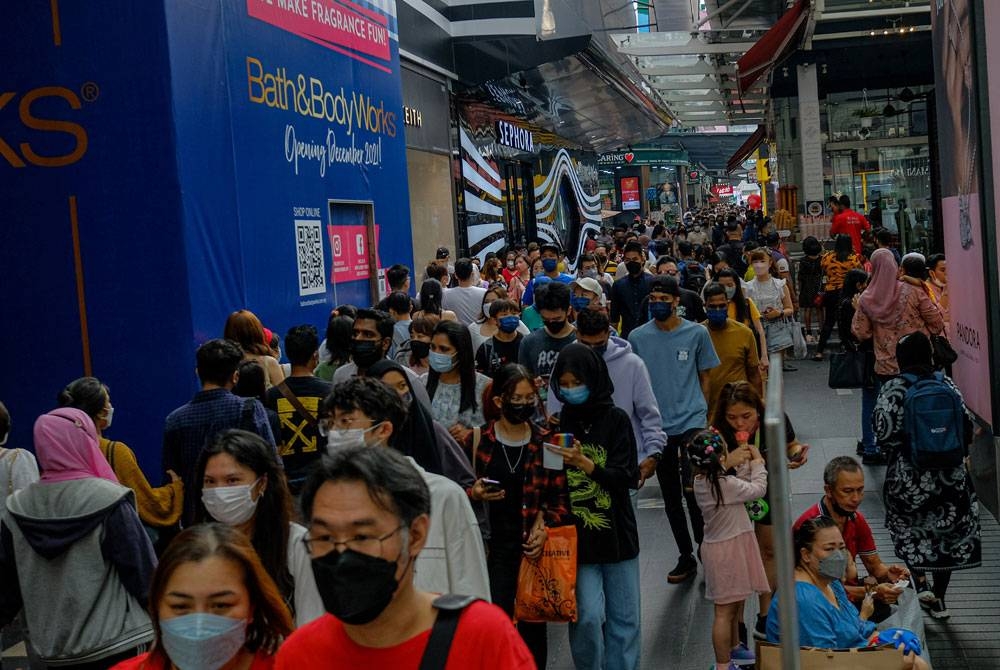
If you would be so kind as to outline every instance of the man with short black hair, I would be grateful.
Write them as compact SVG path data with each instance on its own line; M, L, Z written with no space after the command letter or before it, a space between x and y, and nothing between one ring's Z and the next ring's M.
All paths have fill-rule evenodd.
M731 216L731 220L728 221L725 228L725 243L718 247L717 251L741 277L745 275L749 267L745 255L745 246L742 240L742 234L740 227L735 218Z
M254 432L275 447L275 441L265 409L256 398L242 398L231 392L239 377L238 369L244 355L240 345L222 338L207 341L199 347L196 354L197 370L202 389L186 404L172 411L165 420L161 464L164 474L171 469L182 478L186 492L199 490L201 482L197 480L197 464L203 449L210 440L221 431L232 428L238 428ZM183 526L194 523L197 499L188 494L184 499Z
M854 253L860 256L862 252L862 236L863 232L871 230L871 224L864 216L851 209L849 196L845 194L839 197L839 211L833 216L830 231L830 237L835 239L838 234L847 234L851 237Z
M624 245L623 265L627 268L627 275L615 281L611 289L611 299L610 318L612 325L617 327L622 337L626 338L633 329L646 322L647 318L644 308L644 302L649 292L649 286L655 277L645 271L645 255L641 245L636 242L629 242Z
M401 668L438 667L447 670L469 669L527 670L535 666L531 655L505 613L489 603L442 597L419 588L420 573L415 566L433 549L433 526L440 510L432 505L433 493L411 462L393 449L346 448L322 459L303 491L302 506L308 529L307 544L318 589L328 614L297 629L280 647L274 668L284 670L314 667L326 660L346 668Z
M531 333L523 339L519 351L519 363L527 368L534 375L543 379L546 383L560 351L576 339L575 328L568 320L570 305L570 291L568 285L558 282L549 282L545 291L534 306L542 320L544 327Z
M701 322L706 318L703 300L697 292L681 287L681 300L677 310L680 317L690 321ZM678 266L678 262L672 256L662 256L656 260L656 274L674 277L680 283L683 276Z
M393 358L398 351L405 346L410 339L409 324L411 323L412 301L406 293L399 291L395 291L385 298L386 310L394 321L393 335L388 358Z
M680 583L692 577L697 571L694 548L685 517L682 496L686 500L695 542L700 544L703 537L703 519L693 493L684 483L690 474L686 459L685 446L692 435L708 426L707 403L710 370L720 364L710 337L703 325L681 319L677 313L681 292L675 277L655 277L651 284L649 294L649 310L652 320L632 332L628 339L634 351L646 364L668 439L663 457L656 470L670 526L681 555L677 565L668 575L668 583ZM683 480L681 473L682 464L685 470Z
M458 321L467 327L482 316L482 303L487 290L476 284L473 274L473 264L470 258L462 258L455 262L455 276L458 281L458 285L445 291L442 300L442 308L454 312Z
M720 361L719 365L709 372L708 418L711 422L715 415L715 408L722 390L728 382L746 381L759 393L763 396L764 390L759 368L759 360L755 339L752 331L743 324L728 318L728 307L729 303L724 286L717 282L711 282L705 288L705 309L707 316L704 324L707 328L715 351Z
M427 472L410 457L406 457L424 479L430 491L433 514L423 557L418 559L415 581L416 587L433 592L470 595L489 600L490 595L483 541L471 503L464 489L445 476ZM397 392L379 380L357 377L336 386L320 407L321 430L326 433L330 453L357 446L393 447L406 418L407 410Z
M269 389L266 396L266 406L278 413L280 421L279 452L284 464L289 487L293 494L297 494L311 466L319 457L325 448L325 441L320 441L317 429L319 403L330 393L331 383L312 375L319 361L319 343L317 329L311 325L301 325L290 328L285 337L285 353L291 365L291 373L281 383Z
M560 272L558 268L560 257L560 250L557 245L550 243L545 243L540 248L540 256L542 260L544 275L553 281L568 284L572 282L573 277L565 273ZM525 305L532 305L534 297L534 279L527 286L521 301Z
M394 292L400 292L409 296L411 286L410 275L410 270L407 266L400 264L393 264L386 272L386 278L389 288L389 294L376 305L376 309L383 311L389 311L388 304L388 297Z

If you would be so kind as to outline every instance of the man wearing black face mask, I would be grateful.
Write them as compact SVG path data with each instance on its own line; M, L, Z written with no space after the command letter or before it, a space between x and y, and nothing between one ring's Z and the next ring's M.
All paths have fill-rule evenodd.
M390 449L356 447L341 449L322 459L303 489L302 506L309 529L306 538L320 595L329 614L295 631L282 645L274 666L283 670L316 667L319 659L335 659L340 666L353 668L418 667L426 654L427 660L448 659L442 666L448 670L469 667L526 669L535 667L529 652L502 610L484 602L444 598L415 588L413 566L428 540L431 507L430 494L423 478L404 456Z
M544 326L525 337L521 344L518 356L518 362L529 370L532 374L546 382L560 351L566 346L576 340L575 328L568 320L570 304L570 288L564 283L550 282L546 291L541 295L534 306L543 320ZM547 385L540 385L540 393L543 393Z
M610 318L612 325L621 323L618 329L624 339L632 330L646 322L647 318L643 308L643 302L649 293L649 289L654 277L645 271L645 253L639 242L630 242L625 245L624 264L628 272L627 276L615 281L611 290L611 309Z
M395 322L387 313L371 309L359 309L353 325L351 347L352 361L338 367L333 376L332 384L335 388L339 384L355 376L363 376L369 367L386 357L391 345ZM424 384L420 382L419 376L405 365L404 370L413 385L415 399L421 402L425 407L430 407L430 400Z

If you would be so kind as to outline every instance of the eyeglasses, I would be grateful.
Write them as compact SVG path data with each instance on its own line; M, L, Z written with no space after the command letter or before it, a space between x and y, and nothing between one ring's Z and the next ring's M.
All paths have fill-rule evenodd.
M317 425L317 431L321 437L325 437L333 430L343 430L353 428L357 422L368 422L369 426L364 427L370 427L374 422L369 418L344 416L339 419L334 419L329 417L321 419Z
M401 524L395 529L380 537L358 535L347 541L336 541L332 535L326 534L314 536L305 535L301 540L311 556L323 556L341 547L357 552L373 556L381 554L381 544L404 528L405 524Z

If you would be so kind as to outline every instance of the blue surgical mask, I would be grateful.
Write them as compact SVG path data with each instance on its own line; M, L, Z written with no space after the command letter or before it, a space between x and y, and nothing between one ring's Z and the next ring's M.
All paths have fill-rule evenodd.
M431 369L439 373L445 373L450 371L456 366L456 356L432 351L429 354L429 365Z
M724 326L726 324L728 317L728 311L725 307L721 309L717 308L712 309L706 309L707 320L711 326L718 327Z
M727 300L731 300L735 297L736 287L734 286L725 286L725 293Z
M673 304L662 302L651 302L649 305L649 314L650 318L660 321L665 321L669 319L673 312Z
M558 263L557 259L548 258L544 258L542 261L543 268L545 272L550 273L556 270Z
M588 308L591 302L591 298L584 296L572 296L570 301L573 309L578 313Z
M500 330L505 333L512 333L516 331L520 323L519 317L515 315L508 315L500 318L498 324Z
M570 388L560 386L560 394L565 403L573 405L579 405L585 403L589 397L590 391L586 385L582 385Z
M181 670L218 670L233 658L245 645L247 624L245 620L205 613L193 613L160 621L160 631L162 644L172 664Z

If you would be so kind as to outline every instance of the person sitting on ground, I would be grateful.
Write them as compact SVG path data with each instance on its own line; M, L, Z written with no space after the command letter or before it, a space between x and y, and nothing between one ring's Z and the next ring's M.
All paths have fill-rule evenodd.
M150 610L155 636L152 650L114 666L113 670L146 670L152 668L188 668L197 667L244 668L248 670L270 670L274 663L274 655L283 640L291 634L293 626L289 610L273 580L267 573L254 549L244 534L224 524L208 523L186 529L171 542L153 576L150 600Z
M0 573L5 580L0 592L0 628L5 626L23 609L31 644L47 668L51 665L105 667L138 654L154 637L146 608L149 585L156 562L153 547L135 510L133 492L119 483L98 447L98 434L91 418L81 409L61 407L39 417L34 424L34 448L43 474L40 480L18 491L5 501L6 511L0 522Z
M308 324L291 327L285 337L286 354L292 366L290 374L284 381L268 390L266 397L266 406L276 412L280 420L280 453L289 487L293 495L297 495L310 466L316 461L322 451L322 445L317 432L317 413L320 402L328 395L332 388L330 383L314 376L311 372L317 365L318 355L318 335L315 327Z
M223 337L240 345L243 351L245 360L257 360L265 369L269 386L278 383L284 378L284 374L277 360L272 356L269 344L266 340L263 327L259 319L253 312L244 309L233 312L228 317L225 325Z
M877 627L869 620L875 609L873 598L865 597L859 614L849 599L842 582L843 576L850 560L845 541L836 523L827 516L816 516L804 522L795 529L793 543L795 551L795 596L798 612L799 646L826 649L866 648ZM767 638L770 643L780 644L780 618L779 607L782 594L776 594L767 615ZM924 670L930 668L924 660L911 652L901 659L903 669Z
M244 355L239 345L227 339L214 339L203 344L196 352L197 373L201 382L201 389L190 402L171 412L165 420L161 463L164 472L175 471L181 478L185 491L194 491L199 485L197 468L202 449L217 433L228 428L241 428L258 434L277 452L274 436L264 406L254 399L243 399L231 392L239 377L238 368ZM184 499L183 526L194 523L196 500L188 494Z
M61 407L72 407L86 412L93 422L98 436L100 450L107 460L115 474L119 483L131 489L134 493L137 511L144 524L154 528L167 528L177 524L183 508L184 488L179 476L172 470L166 470L171 483L160 487L152 487L138 464L134 453L125 443L108 439L102 434L111 427L114 413L108 388L94 377L83 377L72 382L61 391L57 398L57 404Z
M900 580L909 578L909 572L904 566L884 563L879 555L871 528L860 509L864 494L865 478L862 466L851 456L839 456L831 460L824 468L824 494L818 502L803 513L794 524L795 529L801 527L805 522L818 516L828 517L836 523L846 544L848 559L844 580L844 588L850 600L859 605L866 595L866 587L858 576L856 561L859 556L868 575L879 582L873 591L876 603L895 604L903 590L893 585ZM888 615L888 609L882 604L877 618L881 619Z
M424 479L408 460L395 450L358 447L341 449L322 459L303 490L302 509L310 530L307 540L316 578L328 614L294 632L279 649L276 670L295 670L315 666L317 659L334 659L345 668L417 668L431 645L431 629L442 630L434 625L458 621L450 647L433 645L434 663L447 669L527 670L534 667L532 658L504 611L488 603L443 599L414 585L415 566L427 542L431 520L431 494Z
M217 521L241 530L250 540L293 614L297 625L302 625L320 616L323 610L309 566L309 560L302 541L306 529L291 521L292 501L279 460L264 441L252 433L235 428L223 432L203 450L198 469L198 485L190 494L196 501L196 522Z

